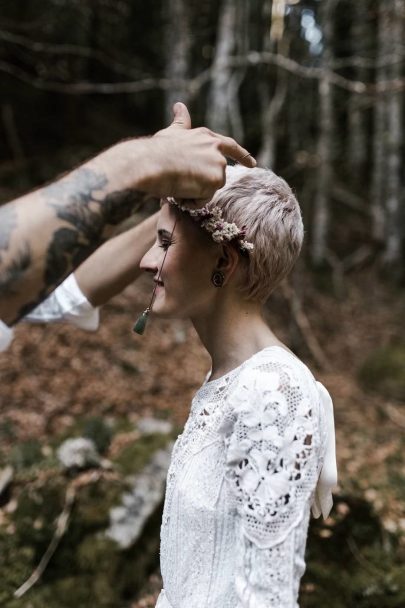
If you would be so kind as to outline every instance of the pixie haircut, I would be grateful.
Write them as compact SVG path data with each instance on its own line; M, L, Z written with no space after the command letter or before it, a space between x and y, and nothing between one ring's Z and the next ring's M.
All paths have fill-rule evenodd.
M224 220L246 230L245 240L254 244L254 248L244 259L246 267L246 278L241 287L245 297L263 302L267 300L271 293L291 270L300 254L304 232L300 207L290 187L285 181L270 170L261 168L248 169L239 165L226 167L226 184L217 191L207 206L209 208L215 205L221 208Z

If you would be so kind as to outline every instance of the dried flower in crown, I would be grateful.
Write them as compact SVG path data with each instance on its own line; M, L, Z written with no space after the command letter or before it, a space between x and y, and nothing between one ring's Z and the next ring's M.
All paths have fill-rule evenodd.
M248 253L254 249L253 243L249 242L244 239L245 235L245 230L240 228L234 223L227 222L223 219L221 207L216 206L211 208L203 207L195 209L181 203L172 197L167 197L168 202L178 208L182 211L187 213L204 229L211 234L213 240L218 243L229 242L236 242L240 250L245 253Z

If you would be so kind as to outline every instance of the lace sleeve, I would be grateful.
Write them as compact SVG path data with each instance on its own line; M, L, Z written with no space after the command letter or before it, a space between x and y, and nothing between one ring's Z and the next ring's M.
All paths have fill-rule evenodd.
M301 544L305 545L309 506L319 473L318 438L315 407L309 382L297 363L266 359L253 369L244 369L229 397L230 415L224 429L227 460L226 476L236 503L236 522L239 551L236 584L236 591L242 607L261 606L296 606L292 599L300 577L294 569L300 559L293 536L302 529L304 536ZM297 569L303 571L303 562Z

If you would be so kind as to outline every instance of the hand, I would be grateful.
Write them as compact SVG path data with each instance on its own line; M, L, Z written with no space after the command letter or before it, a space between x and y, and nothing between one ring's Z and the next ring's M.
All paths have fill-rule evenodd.
M158 132L145 143L149 148L147 155L155 171L144 188L152 194L159 197L168 196L185 199L208 199L212 197L216 190L223 186L225 182L226 156L248 167L254 167L256 162L246 149L242 148L234 139L215 133L204 127L192 129L190 116L186 106L179 102L174 105L174 121L169 127Z

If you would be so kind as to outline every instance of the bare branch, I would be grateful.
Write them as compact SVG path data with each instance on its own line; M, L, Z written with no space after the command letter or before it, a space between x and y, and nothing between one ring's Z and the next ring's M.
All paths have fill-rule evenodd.
M0 40L6 41L22 47L32 52L40 54L71 56L87 59L94 59L105 66L111 69L118 74L139 78L145 77L145 74L139 70L135 69L130 64L124 64L116 60L103 51L84 46L72 44L57 44L49 43L33 40L28 37L0 29Z
M330 365L326 356L313 332L308 318L302 308L301 303L296 293L292 287L286 280L281 285L281 291L284 297L287 301L289 305L291 313L296 324L299 329L304 340L311 354L321 369L330 370Z
M164 78L147 77L134 81L112 82L95 83L86 81L66 83L48 80L29 74L24 70L6 61L0 61L0 70L37 89L74 95L95 94L109 95L114 94L130 94L159 89L167 90L175 86L189 90L191 97L195 96L206 83L210 81L215 70L224 70L230 67L237 67L254 66L266 64L277 66L299 77L317 80L327 80L335 86L354 93L371 95L388 94L405 90L405 78L397 78L379 82L375 84L367 84L363 82L349 79L338 74L329 68L305 66L280 54L267 52L262 53L250 52L246 55L231 57L225 62L202 72L194 78L188 81L181 79L175 80Z

